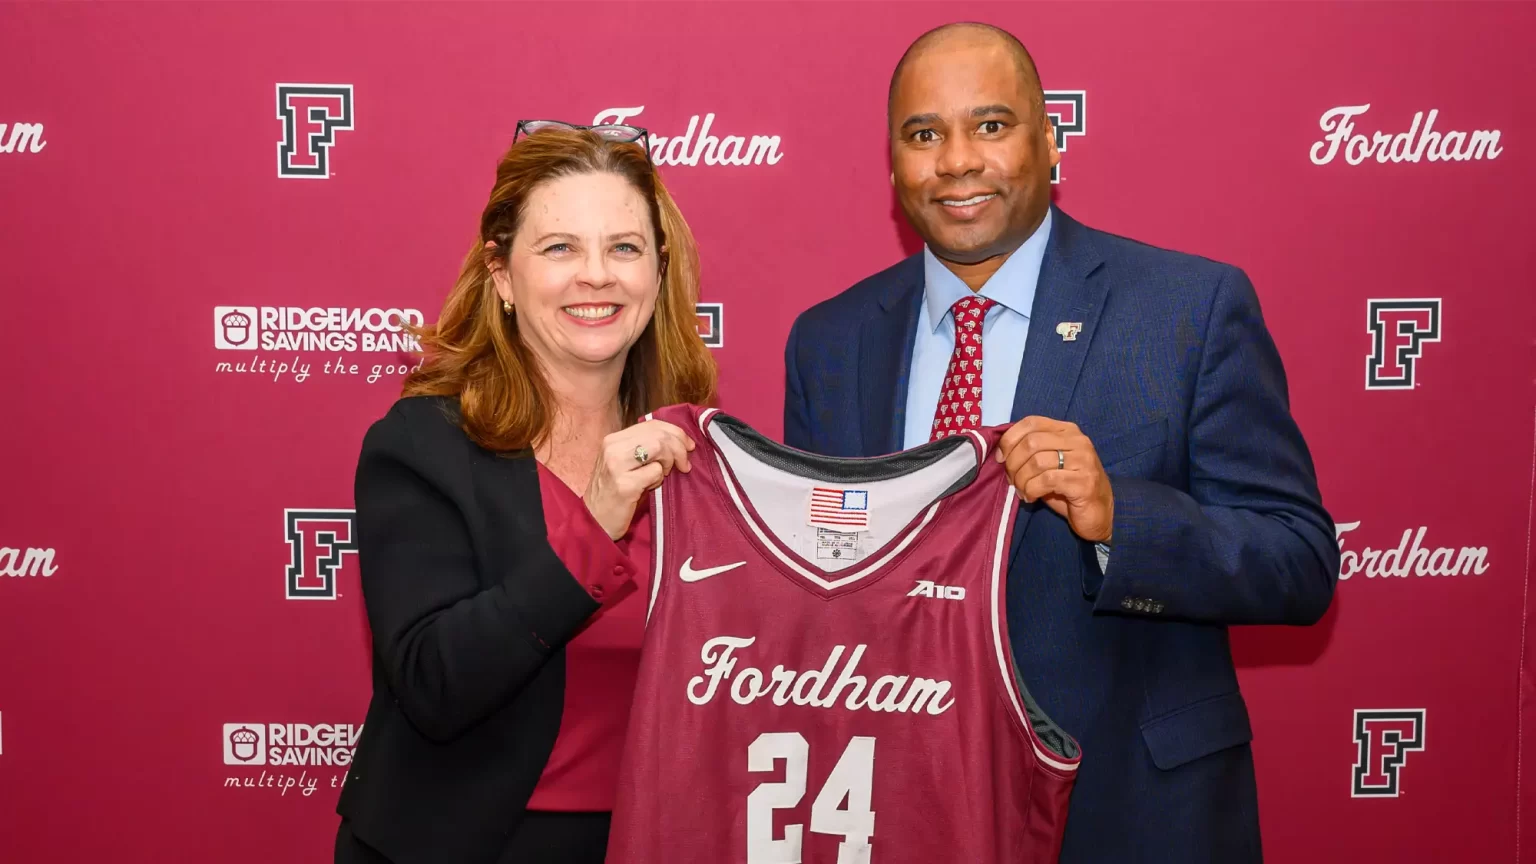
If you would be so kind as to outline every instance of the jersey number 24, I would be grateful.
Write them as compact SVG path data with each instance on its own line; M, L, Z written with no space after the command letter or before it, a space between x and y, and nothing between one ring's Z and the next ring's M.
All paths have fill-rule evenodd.
M783 839L775 839L773 810L797 806L805 794L809 751L808 742L798 732L761 733L748 747L748 771L755 772L774 771L777 760L785 760L784 781L760 783L747 797L747 864L802 864L803 824L785 825ZM871 803L875 741L874 737L853 736L811 806L810 830L816 833L842 836L836 864L869 864L875 817Z

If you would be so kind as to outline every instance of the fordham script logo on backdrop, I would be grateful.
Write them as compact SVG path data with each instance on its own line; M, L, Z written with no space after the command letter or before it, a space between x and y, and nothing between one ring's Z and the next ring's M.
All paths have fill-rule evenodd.
M288 84L280 83L276 85L277 116L282 122L282 138L278 143L278 177L324 179L330 177L329 162L331 148L336 144L336 132L353 129L353 84Z
M1054 127L1057 149L1063 154L1067 153L1069 137L1086 135L1085 90L1049 90L1044 92L1046 109ZM1052 169L1051 183L1060 183L1060 163Z
M338 597L337 570L343 566L344 556L357 553L357 539L355 533L355 511L336 509L284 509L285 538L289 548L290 562L286 569L286 598L292 600L333 600Z
M16 123L10 124L9 136L7 136L7 124L0 123L0 154L19 153L17 154L37 153L44 149L47 143L44 138L44 125L40 123Z
M247 770L236 776L224 776L223 788L254 789L260 788L276 790L283 798L291 791L304 797L310 797L323 780L328 780L329 788L338 789L344 784L346 771L350 765L362 727L347 724L241 723L225 723L222 732L223 765ZM291 774L291 768L300 768L300 775Z
M1354 739L1357 745L1357 755L1353 770L1352 797L1398 797L1400 789L1400 774L1410 751L1422 751L1424 746L1426 709L1355 709L1354 714Z
M1415 370L1425 343L1441 341L1441 298L1419 298L1415 299L1372 299L1367 302L1368 331L1373 339L1366 367L1366 389L1411 389L1416 386Z
M315 374L363 376L370 385L387 375L402 375L421 364L405 362L397 355L421 352L420 344L402 325L421 326L424 320L421 310L402 308L288 307L218 306L213 308L214 348L223 351L256 352L247 359L220 361L214 366L217 373L270 375L273 382L289 378L301 384ZM356 362L356 354L390 355L391 362Z
M0 547L0 576L11 577L51 577L59 570L54 561L56 554L56 549L31 547L25 548Z
M766 164L771 166L779 163L785 154L779 152L781 137L777 135L726 135L720 138L712 134L716 114L710 111L701 118L698 114L691 115L686 133L671 136L659 135L651 129L650 144L653 162L658 165L696 166L700 164L741 166ZM630 123L645 110L645 105L608 108L598 112L592 121L592 125Z
M1411 576L1422 577L1481 575L1488 571L1488 547L1449 547L1424 545L1427 526L1404 529L1395 547L1375 549L1368 545L1358 552L1346 548L1346 534L1357 529L1363 523L1356 521L1347 523L1335 523L1336 537L1341 553L1340 581L1346 581L1361 573L1368 579Z
M1342 151L1348 165L1358 165L1373 159L1379 163L1491 160L1502 154L1499 130L1449 131L1442 133L1433 129L1439 109L1429 110L1427 119L1422 111L1415 113L1408 131L1396 133L1377 131L1368 135L1354 133L1354 119L1370 110L1370 103L1360 105L1335 107L1322 114L1319 124L1325 136L1311 146L1310 157L1314 165L1327 165Z

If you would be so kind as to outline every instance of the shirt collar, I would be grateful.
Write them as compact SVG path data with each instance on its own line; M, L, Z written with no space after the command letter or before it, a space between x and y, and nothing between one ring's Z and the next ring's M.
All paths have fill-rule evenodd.
M1044 220L1027 241L1009 257L977 293L1024 317L1029 318L1052 222L1051 211L1048 207ZM925 291L924 298L929 322L935 332L943 325L953 304L974 292L939 260L925 244L923 255Z

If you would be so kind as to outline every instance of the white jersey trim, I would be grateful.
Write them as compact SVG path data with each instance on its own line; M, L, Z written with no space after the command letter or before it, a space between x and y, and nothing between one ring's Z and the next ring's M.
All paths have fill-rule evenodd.
M984 464L986 460L989 450L986 438L977 430L973 428L964 430L969 434L974 437L978 444L980 452L980 457L978 461L978 465Z
M1016 491L1010 482L997 531L991 577L990 596L992 635L1000 674L1011 703L1038 759L1050 766L1064 772L1076 772L1077 765L1063 762L1045 750L1038 741L1031 721L1024 709L1017 687L1017 682L1005 645L1001 607L1002 583L1005 571L1003 565L1008 523L1015 513Z
M652 517L654 521L653 541L654 549L654 569L646 618L647 626L657 600L663 577L664 525L664 511L662 489L659 485L653 492L653 510Z
M654 522L653 535L654 572L651 584L646 617L647 626L658 597L663 575L664 519L664 511L662 495L662 487L658 486L653 492L653 518ZM654 413L647 413L641 420L646 421L654 419Z

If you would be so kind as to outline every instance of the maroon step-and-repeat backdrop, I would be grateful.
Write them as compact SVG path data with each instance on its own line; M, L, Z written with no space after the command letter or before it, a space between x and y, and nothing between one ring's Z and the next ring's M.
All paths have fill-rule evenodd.
M498 159L520 118L629 121L652 129L657 160L700 240L706 285L699 318L722 366L722 408L778 435L784 336L798 311L917 249L889 188L884 109L889 71L911 38L946 20L979 19L1012 29L1037 55L1063 153L1056 200L1089 225L1241 265L1253 278L1289 371L1294 409L1313 449L1344 557L1336 603L1317 628L1239 628L1233 644L1253 716L1267 859L1279 862L1536 862L1536 652L1526 634L1533 464L1533 230L1531 6L1522 4L892 4L278 3L0 5L0 612L0 859L9 864L88 861L328 862L336 798L369 696L365 624L350 531L352 477L362 433L394 400L412 347L393 322L433 319L468 247Z

